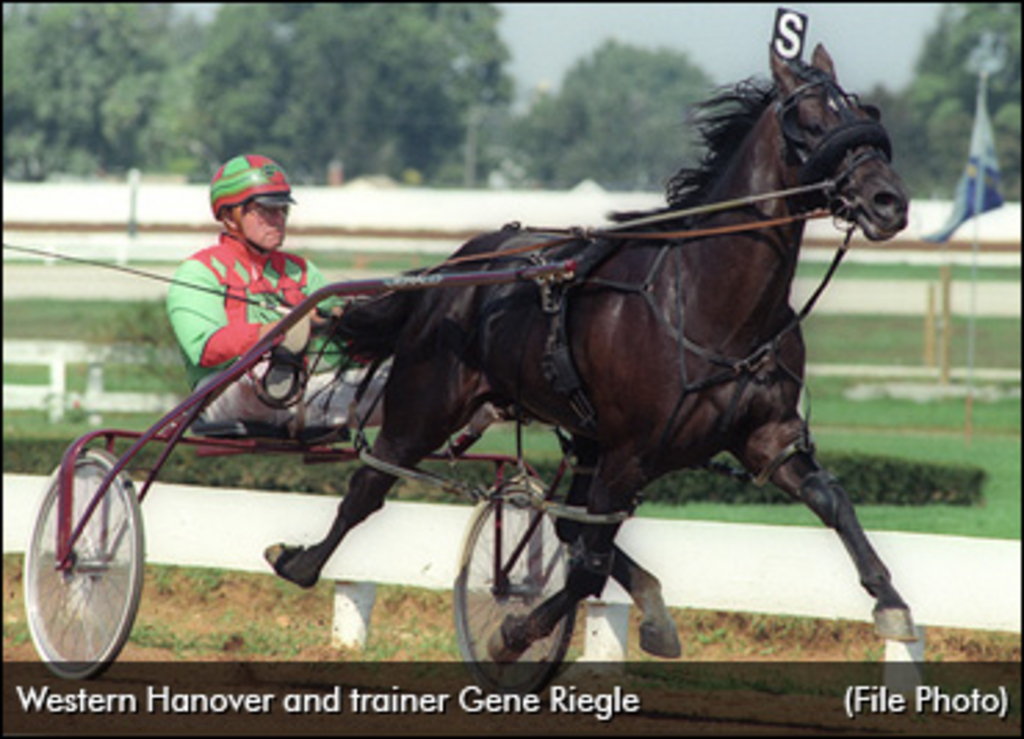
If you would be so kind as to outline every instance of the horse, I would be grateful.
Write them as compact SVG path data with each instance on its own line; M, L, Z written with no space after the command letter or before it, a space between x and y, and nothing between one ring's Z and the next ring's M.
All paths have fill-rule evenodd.
M819 43L809 63L770 56L771 81L746 80L699 105L695 123L706 149L702 160L668 180L666 206L646 213L613 214L613 221L628 228L570 234L537 233L514 224L467 241L444 268L457 271L477 259L492 269L516 259L576 259L577 275L562 288L532 282L387 294L348 309L338 331L359 355L393 362L383 397L383 425L373 443L372 456L394 466L412 468L488 405L563 429L578 460L567 499L592 514L631 514L645 485L670 471L706 465L718 453L731 453L751 475L767 480L806 504L844 542L864 588L874 599L875 633L889 639L916 640L910 609L894 587L890 573L871 545L842 486L819 462L798 405L805 372L805 346L790 296L807 213L821 208L875 242L891 238L907 225L908 193L891 164L892 148L877 111L841 89L830 54ZM677 630L663 600L659 581L614 544L621 520L605 516L593 522L559 520L558 537L569 545L569 567L564 587L524 616L510 615L496 628L487 648L496 661L512 663L586 597L599 595L610 576L625 587L641 611L640 647L651 654L672 659L682 653ZM381 507L396 477L368 464L357 469L325 539L309 548L276 543L264 552L277 575L308 588L348 531ZM733 201L741 204L727 209L700 206Z

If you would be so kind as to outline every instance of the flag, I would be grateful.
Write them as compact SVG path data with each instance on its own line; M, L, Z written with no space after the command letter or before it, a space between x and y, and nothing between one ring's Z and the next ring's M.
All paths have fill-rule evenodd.
M975 216L999 207L1004 203L998 189L999 181L999 170L995 152L993 131L987 112L982 88L979 93L968 163L957 185L953 212L943 227L934 234L924 237L927 242L946 242L960 225ZM979 201L979 181L982 189Z

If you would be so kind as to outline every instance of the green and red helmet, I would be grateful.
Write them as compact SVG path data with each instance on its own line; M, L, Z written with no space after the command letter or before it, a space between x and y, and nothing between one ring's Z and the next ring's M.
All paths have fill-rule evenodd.
M210 189L211 208L215 219L219 219L222 209L244 204L254 199L269 206L283 206L295 203L291 196L291 188L284 170L277 163L265 156L252 154L234 157L221 166L212 179Z

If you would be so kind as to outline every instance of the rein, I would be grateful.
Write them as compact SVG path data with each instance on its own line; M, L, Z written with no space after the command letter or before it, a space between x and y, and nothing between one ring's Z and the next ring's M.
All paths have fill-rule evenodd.
M15 252L90 266L120 272L134 276L162 282L212 294L224 298L275 311L283 315L287 315L291 306L284 301L277 303L256 300L229 292L191 283L145 270L78 257L68 255L53 251L9 244L4 241L3 248Z
M778 199L819 191L834 189L835 181L824 180L818 183L685 209L675 210L629 221L607 228L546 228L528 227L523 230L528 233L567 234L565 236L535 244L529 244L505 250L453 257L424 271L429 273L451 266L467 263L522 255L561 246L578 240L609 239L621 240L632 239L667 240L703 238L775 227L799 221L823 218L831 215L828 211L818 210L757 222L699 229L692 229L664 232L632 232L623 230L689 217L736 210L762 201Z
M809 212L757 222L702 229L693 229L664 232L622 232L602 229L594 230L585 229L578 232L578 237L589 239L595 238L616 239L635 239L664 240L691 239L745 232L784 225L798 221L815 219L827 217L831 214L823 209Z

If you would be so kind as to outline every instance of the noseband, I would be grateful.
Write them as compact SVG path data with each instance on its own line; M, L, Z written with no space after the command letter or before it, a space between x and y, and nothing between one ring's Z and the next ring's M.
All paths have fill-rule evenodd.
M856 96L847 94L828 74L816 68L806 67L798 71L802 84L784 99L776 102L776 111L787 149L794 154L801 166L799 178L802 185L820 182L833 174L853 150L867 146L869 150L854 157L840 173L832 178L837 190L857 167L872 159L881 158L890 163L892 157L892 146L886 130L879 122L880 113L873 106L862 106ZM825 133L815 146L809 141L807 130L801 126L799 118L799 104L802 98L818 89L822 88L825 99L824 104L839 115L840 123ZM870 118L859 118L854 111L865 112Z

